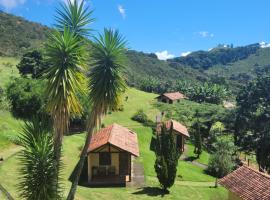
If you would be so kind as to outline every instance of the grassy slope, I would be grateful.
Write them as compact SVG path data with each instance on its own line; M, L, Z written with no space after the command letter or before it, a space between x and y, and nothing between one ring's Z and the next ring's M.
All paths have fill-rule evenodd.
M20 129L21 123L20 121L14 119L8 111L4 111L0 110L0 158L1 156L1 152L2 152L9 147L14 147L11 143L7 138L17 134ZM14 58L4 57L0 57L0 88L4 88L8 82L9 82L12 77L16 77L19 75L17 70L16 65L18 62L18 60ZM8 62L11 65L7 65Z
M208 165L209 158L210 156L206 151L202 151L202 155L201 153L200 158L196 159L195 160L195 161L203 164ZM194 153L194 146L190 144L186 144L187 148L187 149L185 153L186 156L189 157L195 158L197 156Z
M143 189L135 188L97 188L93 189L78 187L77 200L98 199L104 199L109 198L113 200L116 199L143 199L160 198L159 190L157 189L158 183L155 177L154 162L155 157L153 152L149 150L150 143L152 135L151 129L131 120L130 117L135 113L137 109L142 108L148 113L150 118L153 120L157 110L153 109L151 105L155 96L154 94L145 93L134 89L129 89L127 93L129 97L128 102L124 102L124 111L110 114L105 118L104 123L107 125L115 122L124 125L137 132L139 140L140 152L141 155L139 159L144 165L147 182L148 187ZM196 199L200 200L217 199L227 199L227 192L224 188L220 187L218 189L210 188L207 186L194 186L194 182L191 182L191 186L183 186L181 180L190 181L195 181L195 185L201 181L207 182L211 181L214 185L214 178L203 173L203 170L187 162L181 161L178 168L177 182L171 189L171 195L165 196L165 199ZM84 139L84 134L78 134L80 135L67 136L64 140L64 155L63 160L65 164L65 168L63 172L64 180L67 180L70 174L74 168L80 152L79 150L83 143ZM3 165L0 165L0 179L2 184L15 196L17 195L16 187L15 186L18 182L18 167L19 165L15 155L6 160ZM63 182L68 190L70 184L68 181Z
M0 57L0 78L1 76L0 83L0 87L3 87L9 82L11 77L15 77L19 76L18 69L16 67L17 62L18 64L18 60L12 57ZM7 65L7 63L11 64L11 66Z

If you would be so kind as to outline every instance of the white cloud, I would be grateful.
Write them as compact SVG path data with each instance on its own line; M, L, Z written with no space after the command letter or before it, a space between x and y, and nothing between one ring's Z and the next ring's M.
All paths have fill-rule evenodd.
M191 51L187 51L187 52L180 53L182 54L179 56L184 57L190 54L191 53L193 53Z
M121 15L124 20L126 16L126 11L124 7L122 5L118 5L118 10Z
M0 6L4 7L6 10L9 10L14 8L20 5L22 5L27 1L25 0L0 0Z
M214 37L214 34L213 33L209 33L208 31L202 31L198 32L199 35L204 38L208 37L212 37L210 38Z
M266 48L270 47L270 43L267 43L263 41L261 42L260 43L260 47L262 48Z
M172 54L168 54L170 53L166 50L163 51L154 53L157 55L157 56L159 60L165 60L170 59L174 57L176 57Z

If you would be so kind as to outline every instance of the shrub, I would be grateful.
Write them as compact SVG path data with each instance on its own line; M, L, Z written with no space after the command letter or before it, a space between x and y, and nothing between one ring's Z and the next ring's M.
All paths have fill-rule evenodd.
M40 80L36 80L25 78L17 78L8 86L7 91L7 96L10 101L12 114L17 118L26 119L31 119L33 116L44 113L43 105L45 104L45 98L43 94L44 92L44 82Z
M234 158L233 160L233 155L235 152L235 147L233 143L227 139L218 139L214 146L215 148L215 153L213 153L210 157L208 167L207 169L208 173L219 178L220 178L226 175L231 172L235 165Z
M148 121L148 117L147 116L142 109L140 109L133 115L132 120L142 123L147 123Z

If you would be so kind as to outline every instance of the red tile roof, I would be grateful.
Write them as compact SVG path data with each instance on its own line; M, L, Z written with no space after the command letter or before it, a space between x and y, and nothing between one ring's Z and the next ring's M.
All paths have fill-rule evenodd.
M171 93L165 93L161 95L162 97L162 95L168 98L173 101L176 100L182 99L186 98L185 95L179 92L175 92Z
M171 127L171 123L173 123L173 130L179 133L180 134L181 134L187 137L191 137L190 136L186 127L180 123L174 120L168 120L170 121L166 121L166 125L167 129L170 129Z
M111 125L100 130L92 136L91 142L88 148L88 153L108 143L113 145L136 156L139 156L139 149L138 145L137 134L134 132L130 131L130 130L115 123Z
M223 186L244 200L270 200L270 176L267 175L249 167L245 165L240 167L231 173L219 180L219 184Z

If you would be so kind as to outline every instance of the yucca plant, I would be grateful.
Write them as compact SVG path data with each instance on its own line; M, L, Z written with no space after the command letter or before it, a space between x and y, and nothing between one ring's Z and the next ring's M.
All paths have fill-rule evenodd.
M89 36L91 30L88 25L95 21L95 20L92 16L93 11L85 7L85 1L83 0L79 2L77 1L79 0L73 0L75 1L68 0L66 4L64 3L61 4L60 8L56 10L58 15L56 17L57 24L55 25L58 30L62 31L66 28L67 28L73 33L82 37L86 37Z
M87 150L89 145L91 141L91 137L94 131L101 123L101 118L110 110L114 110L120 105L121 94L125 91L126 87L125 81L122 73L125 66L125 50L126 43L122 36L116 31L105 29L103 35L99 35L95 40L93 44L93 48L91 60L91 69L89 73L89 98L91 105L92 110L89 115L87 130L88 134L87 133L85 144L82 152L80 158L77 170L76 169L75 177L73 181L72 186L67 199L69 200L73 200L74 198L80 175L83 167L84 161L87 155Z
M46 95L48 98L46 107L53 121L54 133L54 146L55 168L55 177L59 176L59 165L61 153L62 139L64 134L68 132L69 124L71 115L81 114L82 110L77 94L85 92L84 88L86 79L85 74L85 69L87 62L86 58L88 57L86 46L86 41L84 37L88 35L89 30L87 26L92 22L91 16L92 12L87 9L84 5L84 0L80 3L76 0L72 1L68 0L67 4L62 3L60 7L57 11L55 30L50 33L46 48L46 57L51 65L45 73L44 77L47 81Z
M57 184L57 179L58 179L55 175L54 147L53 142L53 134L49 131L47 123L38 119L35 119L31 122L26 122L19 137L21 144L24 148L19 155L20 166L19 173L20 173L19 180L18 188L20 192L20 197L27 200L43 200L60 199L60 195L61 193L60 188Z

